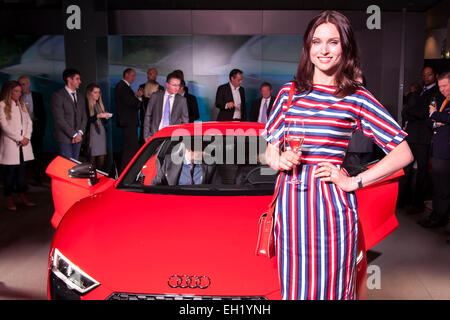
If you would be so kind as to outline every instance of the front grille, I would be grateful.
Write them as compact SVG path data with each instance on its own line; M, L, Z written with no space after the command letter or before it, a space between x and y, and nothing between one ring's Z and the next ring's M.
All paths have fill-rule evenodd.
M268 300L264 297L260 296L207 296L185 295L160 295L140 294L118 293L113 293L107 300Z

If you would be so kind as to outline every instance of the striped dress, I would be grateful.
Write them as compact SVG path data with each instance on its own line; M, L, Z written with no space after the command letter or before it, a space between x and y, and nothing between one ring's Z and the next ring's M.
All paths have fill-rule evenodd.
M363 87L353 94L343 98L334 97L335 87L320 85L315 85L310 93L294 94L291 107L287 110L287 104L291 83L287 83L279 92L270 115L263 135L268 142L277 147L283 143L285 130L292 124L294 119L302 120L305 138L302 148L301 164L295 177L292 172L287 172L282 181L275 211L275 236L279 275L283 299L354 299L355 295L357 238L358 232L358 220L356 198L354 192L346 193L332 183L322 182L314 177L318 163L329 162L339 167L343 161L352 132L358 128L387 154L406 138L406 134L380 103ZM286 181L297 178L304 183L298 185L290 184Z

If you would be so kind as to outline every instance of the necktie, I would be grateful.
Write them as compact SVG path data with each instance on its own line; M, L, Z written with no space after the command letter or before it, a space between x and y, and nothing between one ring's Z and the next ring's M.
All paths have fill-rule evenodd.
M262 123L266 123L267 121L267 99L265 99L265 100L261 113L262 111L261 117L261 121Z
M73 92L71 93L73 97L74 107L75 123L75 129L78 129L78 123L77 110L78 112L77 107L77 105L76 92Z
M191 163L190 166L190 179L191 177L190 183L191 185L195 184L194 179L194 163Z
M427 89L428 88L424 87L420 94L421 97L427 90Z
M442 112L443 111L445 107L448 102L448 100L450 99L446 98L441 107L439 111L440 112Z
M166 103L164 109L163 120L162 127L165 127L170 125L170 100L172 97L172 95L168 95Z

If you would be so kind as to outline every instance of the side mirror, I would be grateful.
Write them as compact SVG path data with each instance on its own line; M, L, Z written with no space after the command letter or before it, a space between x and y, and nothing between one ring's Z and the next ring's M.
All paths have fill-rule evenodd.
M98 183L99 179L97 179L97 173L95 167L95 166L90 163L81 163L69 169L68 173L69 177L73 178L84 179L89 179L89 185L92 186Z

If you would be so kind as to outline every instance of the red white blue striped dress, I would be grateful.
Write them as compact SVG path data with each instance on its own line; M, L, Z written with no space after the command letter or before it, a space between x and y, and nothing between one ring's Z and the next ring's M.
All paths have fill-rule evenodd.
M380 103L365 89L361 88L353 94L343 98L334 97L335 87L315 85L310 93L294 94L291 107L287 111L287 103L291 83L287 83L279 92L270 115L263 135L268 142L278 147L283 143L285 130L293 119L302 119L304 123L305 138L302 148L302 158L297 177L293 177L291 172L287 172L282 183L275 211L275 236L279 275L283 299L354 299L355 295L357 238L358 232L358 220L356 198L354 192L346 193L332 183L322 182L314 177L319 162L329 162L338 166L342 164L352 132L358 128L387 153L392 150L405 139L406 134ZM297 178L304 182L300 185L293 185L285 182L293 178Z

